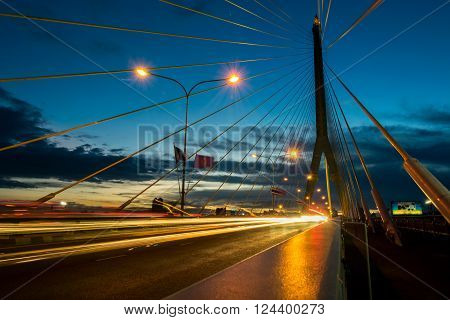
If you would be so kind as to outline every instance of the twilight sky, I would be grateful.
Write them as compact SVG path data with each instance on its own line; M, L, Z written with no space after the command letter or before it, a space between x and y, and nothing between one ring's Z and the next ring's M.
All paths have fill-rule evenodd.
M224 87L191 98L189 117L194 121L267 85L259 92L193 127L189 142L189 155L255 107L253 112L201 153L213 155L218 161L246 132L249 136L231 151L217 169L198 184L189 197L192 204L201 205L209 199L213 205L239 200L249 207L252 202L269 200L270 193L260 188L271 183L271 167L258 168L250 157L237 170L237 166L258 138L263 137L251 152L269 155L281 135L277 151L294 144L304 150L299 173L283 185L294 193L297 186L303 187L311 150L309 130L297 131L295 125L307 128L314 124L312 99L308 95L311 83L312 39L310 32L313 18L316 13L316 1L259 0L274 12L269 12L252 0L237 0L233 2L272 22L268 23L222 0L172 1L264 32L259 32L202 16L159 1L88 0L66 1L0 1L0 12L69 20L147 30L270 45L266 47L244 45L88 28L0 17L0 36L3 42L0 54L0 78L125 69L141 66L155 67L277 57L277 59L256 62L161 70L156 73L176 78L188 87L199 81L222 78L236 70L244 78L275 70L243 82L237 87ZM450 182L450 90L450 41L450 5L445 0L413 1L387 0L346 37L323 54L325 59L356 94L412 155L424 162L448 188ZM184 114L183 100L112 121L0 154L0 199L33 200L86 175L180 128ZM158 78L139 80L129 73L111 75L0 83L0 146L6 145L178 97L183 93L174 83ZM142 155L60 195L56 199L92 205L117 206L173 167L173 144L181 145L181 135L176 135ZM395 199L424 201L424 197L402 170L400 160L338 84L333 83L347 116L378 185L387 202ZM333 3L324 42L325 46L337 38L373 1L340 0ZM158 195L171 200L177 199L177 176L173 174L137 199L136 205L145 205ZM303 29L296 29L277 4ZM245 176L249 175L238 193L233 192ZM228 181L218 195L214 192L224 180ZM201 177L202 172L193 172L193 182ZM273 118L283 110L284 103L288 106L278 119ZM289 134L291 126L296 134L291 140ZM238 171L228 178L230 167ZM445 6L428 16L431 12L446 2ZM367 185L358 169L366 190ZM260 177L259 168L266 178Z

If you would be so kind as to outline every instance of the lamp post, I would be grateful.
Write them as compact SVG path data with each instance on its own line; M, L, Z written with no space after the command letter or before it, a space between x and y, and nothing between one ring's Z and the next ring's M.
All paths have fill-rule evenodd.
M275 167L276 165L274 160L269 157L261 155L254 154L250 155L254 158L263 158L267 159L271 162L272 166L272 187L276 186L275 185ZM285 157L287 156L292 159L296 159L299 157L298 153L300 153L296 150L290 150L290 151L284 154L280 155L275 158L275 160L281 157ZM275 196L272 192L272 210L274 213L275 209ZM288 181L288 177L284 177L283 179L284 181Z
M180 87L181 87L185 95L185 116L184 137L183 146L182 169L182 180L181 201L181 205L180 203L181 210L184 210L186 193L185 187L186 177L185 179L186 173L187 149L187 138L188 120L189 98L195 88L203 84L217 82L226 82L231 85L235 85L240 81L240 77L236 74L232 74L227 78L216 79L200 81L193 85L189 90L179 81L173 78L153 73L149 69L141 67L135 68L135 74L140 78L145 78L149 76L153 76L171 81L175 83Z

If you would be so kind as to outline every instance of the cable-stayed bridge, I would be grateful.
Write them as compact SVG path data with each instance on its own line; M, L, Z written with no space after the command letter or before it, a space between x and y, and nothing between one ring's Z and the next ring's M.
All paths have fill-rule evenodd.
M30 297L46 282L57 283L36 297L55 297L54 289L63 297L234 298L340 298L353 297L384 293L373 287L371 269L383 269L384 259L370 261L369 255L378 255L404 270L384 249L393 247L410 260L410 248L404 243L413 242L410 230L447 237L450 217L450 196L447 188L380 123L359 94L351 89L352 78L344 79L344 72L338 73L326 59L327 53L343 39L350 38L353 30L385 1L374 1L333 39L328 36L333 7L339 5L331 1L314 1L315 17L311 15L311 25L301 22L278 1L222 1L227 10L246 20L238 20L220 10L209 10L182 2L160 0L155 8L175 14L190 15L233 29L238 38L166 31L51 16L33 16L9 6L0 15L3 21L13 27L29 23L95 66L93 71L23 75L0 78L0 83L6 86L110 77L151 103L117 112L110 112L73 125L30 135L26 128L0 146L5 171L17 163L25 163L28 156L45 158L36 166L55 168L75 154L69 149L64 157L50 153L66 137L109 124L124 123L133 117L152 117L152 127L139 126L138 148L100 157L72 173L69 164L59 177L56 169L49 177L59 180L22 197L2 201L2 224L0 233L3 244L0 265L11 282L1 294L5 297ZM378 185L381 177L375 176L348 115L349 98L372 124L402 161L404 170L433 208L432 226L418 228L415 220L396 222ZM101 32L149 38L156 47L170 46L172 40L199 46L197 55L182 52L170 53L193 59L188 62L159 65L138 64L120 69L105 68L66 42L54 32L59 28L89 33ZM108 288L97 288L96 263L112 269L101 276L110 282L119 273L131 282L125 290L120 283ZM232 57L241 51L260 54L241 58L205 59L217 47L232 47ZM118 184L105 202L105 195L83 199L83 190L102 188L105 181ZM433 277L426 280L406 270L434 297L446 298L446 293L435 287ZM133 276L132 266L142 262L149 263L144 282L156 284L150 289ZM141 88L150 82L166 84L170 94L158 89L149 98ZM267 272L253 278L247 277L258 263L265 266ZM297 277L268 278L267 270L277 274L299 273ZM83 278L77 266L90 276L78 290L73 283ZM253 287L257 281L265 282L264 289L255 297ZM346 264L341 266L343 248L362 257L346 256ZM177 126L162 129L169 121L160 112L177 120ZM61 281L67 272L75 272L72 282ZM232 288L235 295L218 290L224 284ZM357 287L357 275L367 283L367 287ZM391 274L377 274L379 278L389 282ZM431 12L430 16L447 5L448 0ZM417 252L426 257L426 250L418 245ZM129 186L130 171L136 180ZM304 257L299 258L297 250L303 250ZM192 285L214 274L209 280ZM285 289L275 288L282 281ZM316 271L308 282L311 269ZM19 172L7 177L21 177ZM82 153L92 151L79 147Z

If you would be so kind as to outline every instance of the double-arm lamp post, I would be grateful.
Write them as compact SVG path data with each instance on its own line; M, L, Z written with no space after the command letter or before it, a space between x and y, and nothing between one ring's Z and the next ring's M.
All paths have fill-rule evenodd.
M150 76L156 77L164 79L171 81L175 83L180 87L181 87L185 95L185 114L184 137L183 149L182 166L182 180L181 201L181 205L180 203L181 210L184 210L185 204L186 192L185 188L186 180L186 172L187 150L188 113L189 105L189 98L195 88L203 84L217 82L224 82L224 84L235 85L240 81L239 75L233 72L229 77L225 78L218 79L206 80L198 82L192 86L189 90L179 81L173 78L153 73L150 69L141 67L135 68L135 74L140 78L146 78Z

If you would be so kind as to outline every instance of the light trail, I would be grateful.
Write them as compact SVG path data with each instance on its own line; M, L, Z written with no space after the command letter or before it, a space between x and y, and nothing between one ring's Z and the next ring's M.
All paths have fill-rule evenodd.
M153 220L128 218L130 219L118 220L98 221L83 221L79 222L75 221L53 221L47 222L37 221L14 223L0 223L0 235L24 234L54 232L67 232L106 229L111 228L125 228L174 227L186 225L196 225L215 224L225 222L230 222L230 219L219 218L189 219L159 219ZM233 219L233 223L240 223L248 221L248 219L243 218L241 219Z
M168 242L209 236L230 233L245 231L275 226L304 223L311 223L301 218L260 218L252 219L241 219L247 222L242 222L238 225L218 224L224 226L220 228L205 230L200 230L188 232L183 231L179 233L161 235L146 237L135 239L127 239L101 242L97 243L87 243L54 248L41 249L18 252L8 253L1 255L0 262L0 266L4 266L21 263L26 263L41 260L65 257L69 255L77 255L112 250L151 246L151 245ZM223 218L217 220L230 222L230 219Z

